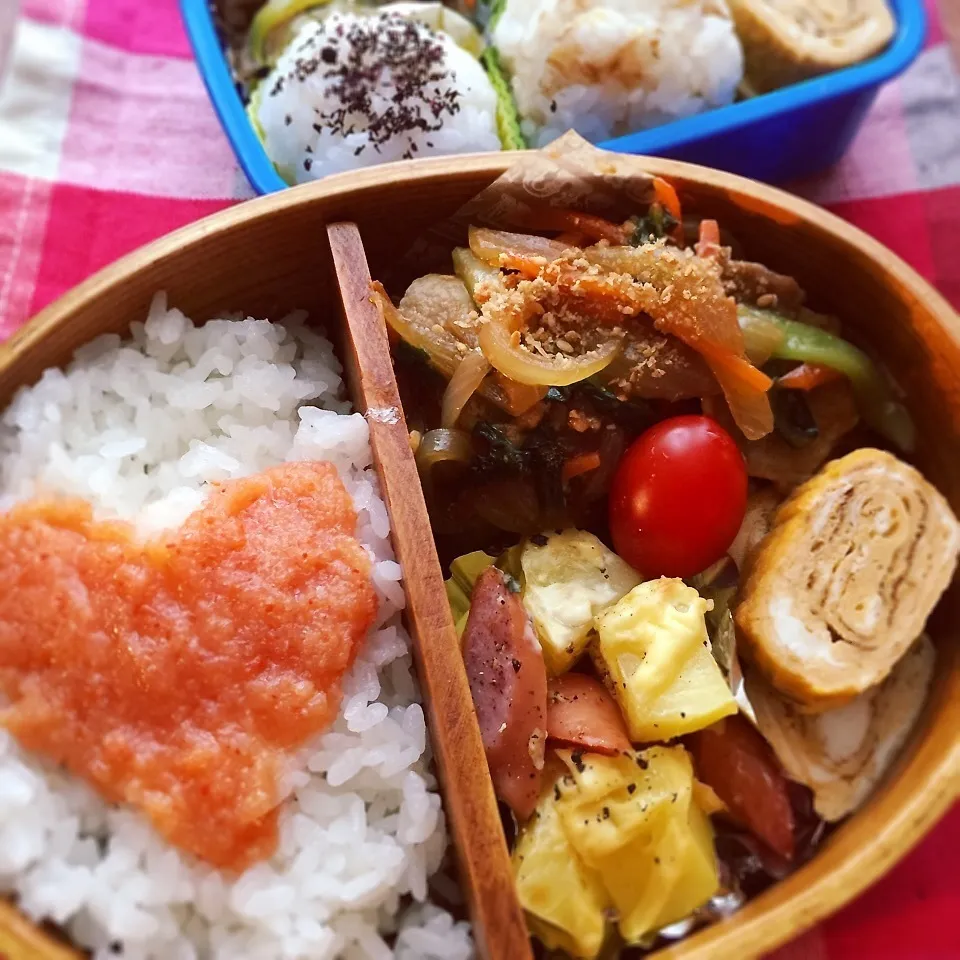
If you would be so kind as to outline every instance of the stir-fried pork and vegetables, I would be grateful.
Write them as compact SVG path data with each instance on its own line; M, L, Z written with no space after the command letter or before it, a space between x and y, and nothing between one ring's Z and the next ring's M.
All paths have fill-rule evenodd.
M453 250L451 272L417 278L396 302L375 282L373 294L391 333L398 379L441 558L449 567L448 591L495 789L505 808L519 895L533 933L547 949L587 959L678 937L729 912L812 856L829 828L861 805L892 763L919 717L934 669L934 648L923 632L928 616L952 578L960 545L960 527L943 497L908 463L914 426L892 383L866 352L846 340L836 319L811 311L796 280L734 256L717 222L684 218L674 187L658 179L654 203L619 223L545 206L523 234L471 227L468 246Z

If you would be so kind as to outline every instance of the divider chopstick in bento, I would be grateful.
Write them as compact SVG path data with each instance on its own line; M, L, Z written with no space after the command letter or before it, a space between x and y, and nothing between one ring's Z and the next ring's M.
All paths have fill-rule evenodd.
M526 927L516 894L508 853L488 772L467 678L447 598L396 383L386 332L378 310L370 300L371 279L359 231L350 222L330 225L327 230L349 336L344 358L346 369L369 424L372 449L380 470L398 558L404 569L417 572L405 580L409 622L435 757L444 788L445 805L459 858L459 867L470 879L464 885L472 897L470 908L478 948L490 960L522 960L532 957Z

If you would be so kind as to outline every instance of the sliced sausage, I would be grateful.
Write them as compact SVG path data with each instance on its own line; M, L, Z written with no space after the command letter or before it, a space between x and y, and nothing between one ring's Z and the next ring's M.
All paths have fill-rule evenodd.
M547 683L544 660L530 620L517 594L512 592L500 570L491 566L476 580L463 639L464 660L495 792L513 811L519 820L526 820L534 810L540 792L545 751Z
M547 703L547 736L550 741L556 741L556 745L577 748L612 756L632 748L620 709L603 684L593 676L577 673L567 673L549 680Z
M687 744L692 753L697 777L711 788L737 818L773 850L788 860L792 860L795 847L795 819L786 779L770 746L744 717L737 715L725 719L688 737Z

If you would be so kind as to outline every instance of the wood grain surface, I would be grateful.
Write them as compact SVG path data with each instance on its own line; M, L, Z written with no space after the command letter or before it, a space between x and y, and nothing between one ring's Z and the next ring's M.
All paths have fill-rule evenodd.
M171 302L192 317L206 318L230 309L275 318L302 306L343 346L345 337L333 288L325 226L345 219L357 222L374 276L383 276L396 258L399 244L436 219L448 216L501 173L513 158L494 154L420 161L336 176L242 204L182 229L116 262L47 308L0 349L0 406L6 404L19 386L36 381L45 367L65 364L73 350L101 332L125 332L132 321L143 320L153 293L164 288ZM797 277L808 292L811 307L841 316L845 329L876 352L898 378L921 434L916 463L960 511L960 321L946 302L919 275L872 238L824 210L774 188L723 173L668 160L647 159L648 172L672 179L688 212L716 218L736 236L748 254ZM854 897L904 855L958 796L960 776L960 605L955 588L945 599L931 625L939 659L934 689L918 730L902 759L864 808L840 827L813 860L729 919L657 954L657 960L751 960L796 935ZM462 878L482 924L516 916L512 890L477 891L469 885L491 879L464 869ZM481 788L481 799L457 796L472 790L477 780L444 776L448 811L479 809L482 823L490 784ZM475 736L466 693L455 676L444 709L461 718L459 727L445 732L449 742ZM432 543L423 538L398 546L412 581L435 562ZM64 953L32 945L9 948L0 940L11 960L60 960ZM446 613L418 625L442 637L450 628ZM410 468L404 496L423 502ZM495 945L498 930L477 929L482 942ZM424 687L444 694L443 675ZM0 927L8 937L11 929L0 912ZM503 853L495 841L492 856Z
M481 955L492 960L524 960L533 957L523 915L516 898L509 856L477 725L468 682L450 609L396 383L385 326L371 299L371 279L360 234L353 223L341 223L328 226L329 242L345 316L346 336L344 358L353 396L368 420L372 447L391 521L393 542L403 571L408 621L429 724L433 752L446 799L445 807L456 847Z

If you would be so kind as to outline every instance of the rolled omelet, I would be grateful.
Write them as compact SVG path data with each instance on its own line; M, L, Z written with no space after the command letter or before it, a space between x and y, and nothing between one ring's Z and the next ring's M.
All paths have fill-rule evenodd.
M953 577L960 545L960 526L943 496L910 466L881 450L861 449L830 463L799 489L777 512L773 529L763 541L751 563L735 616L748 656L772 685L807 712L820 712L841 705L882 682L921 632L931 611Z
M730 7L738 33L744 48L746 81L757 93L766 92L801 80L860 62L881 51L894 35L895 23L886 0L730 0Z
M746 690L755 712L757 725L774 750L788 777L809 787L813 793L816 812L827 821L836 821L857 809L870 794L897 757L922 711L933 675L935 652L931 641L923 635L896 665L885 681L879 686L866 691L844 706L816 715L800 713L754 674L746 678Z

